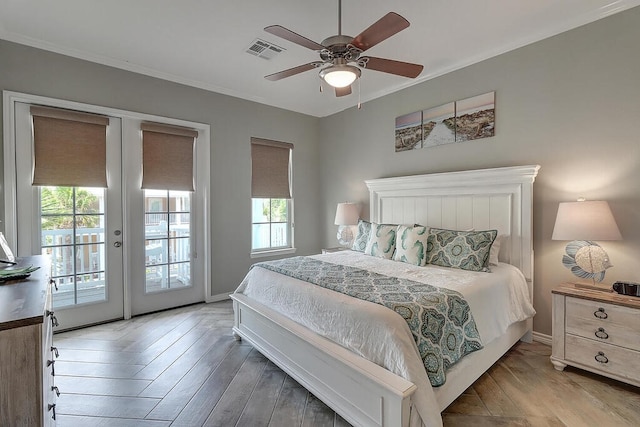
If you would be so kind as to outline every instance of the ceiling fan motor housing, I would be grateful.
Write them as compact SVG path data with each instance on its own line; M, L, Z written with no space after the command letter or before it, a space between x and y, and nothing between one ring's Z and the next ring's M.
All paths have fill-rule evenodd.
M321 44L326 47L320 53L320 58L326 61L331 61L337 58L344 58L347 62L356 61L362 51L351 44L354 37L342 35L336 35L324 39Z

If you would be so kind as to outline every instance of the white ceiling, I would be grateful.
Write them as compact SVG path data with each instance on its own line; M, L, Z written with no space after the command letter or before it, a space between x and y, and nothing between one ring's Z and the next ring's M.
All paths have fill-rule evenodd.
M279 24L317 42L337 33L337 0L0 0L0 38L253 101L321 117L347 109L358 103L358 83L350 96L336 98L332 90L319 91L320 82L316 69L275 82L264 80L265 75L317 60L315 52L262 31L265 26ZM362 103L367 101L638 5L639 0L396 0L343 0L342 33L355 36L391 10L409 19L410 27L368 50L367 55L423 64L425 69L417 79L411 79L363 69L360 88ZM287 49L270 61L245 52L257 37Z

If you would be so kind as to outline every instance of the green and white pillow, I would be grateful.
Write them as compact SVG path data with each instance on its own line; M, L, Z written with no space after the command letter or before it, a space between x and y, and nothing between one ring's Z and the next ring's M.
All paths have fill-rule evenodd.
M396 246L396 250L393 259L399 261L419 266L425 266L427 258L428 236L429 238L428 228L420 225L411 226L403 225L399 225L397 229Z
M371 223L365 220L359 219L357 227L357 233L352 245L352 250L360 252L364 252L370 235L371 229Z
M397 225L379 224L371 223L371 231L364 253L368 255L374 256L387 259L392 259L394 253L396 240Z
M488 265L491 246L497 235L497 230L475 231L459 231L431 228L429 231L429 236L427 252L427 263L446 267L450 267L473 271L488 271Z

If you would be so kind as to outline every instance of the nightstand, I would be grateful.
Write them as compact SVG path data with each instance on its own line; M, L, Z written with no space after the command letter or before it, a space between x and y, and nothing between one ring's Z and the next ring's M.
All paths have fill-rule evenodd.
M568 365L573 366L640 387L640 298L621 295L603 290L582 288L578 285L565 283L552 291L553 313L552 323L553 329L553 336L551 361L556 369L561 371Z
M333 247L331 248L323 248L322 250L322 254L332 253L347 250L351 249L347 247Z

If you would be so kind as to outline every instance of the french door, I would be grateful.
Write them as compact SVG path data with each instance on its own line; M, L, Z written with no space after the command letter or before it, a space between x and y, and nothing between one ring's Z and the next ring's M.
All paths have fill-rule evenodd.
M66 329L117 319L205 300L205 285L208 280L205 258L208 242L194 231L204 227L204 197L199 193L162 190L144 190L140 188L142 165L140 119L129 117L110 117L107 129L107 188L73 187L35 187L31 185L32 147L32 125L29 102L14 102L15 152L15 206L6 206L6 212L13 209L15 219L6 222L15 224L14 244L18 257L44 253L52 257L52 274L58 288L53 293L53 303L61 328ZM207 188L208 170L197 177L201 192ZM204 162L208 156L208 145L201 155Z
M17 256L27 256L40 253L49 255L52 261L52 276L57 288L53 293L53 307L60 324L66 328L70 328L122 318L124 314L124 282L122 252L122 237L123 222L121 168L121 119L111 117L107 127L106 152L108 188L60 187L35 187L31 185L30 167L32 156L32 127L29 103L15 103L16 168L17 180L16 203L19 214L17 221Z

